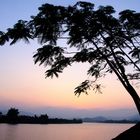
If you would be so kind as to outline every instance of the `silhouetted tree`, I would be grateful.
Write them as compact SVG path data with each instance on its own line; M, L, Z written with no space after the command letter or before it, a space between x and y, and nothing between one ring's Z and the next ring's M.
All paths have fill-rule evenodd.
M42 119L47 120L48 119L48 115L46 114L42 114L42 116L41 114L39 118Z
M46 114L42 114L42 116L41 114L39 118L40 122L41 123L47 123L48 121L48 115Z
M31 39L37 38L38 40L43 46L42 48L39 48L34 56L35 65L38 61L40 65L45 64L48 68L45 73L46 73L46 77L51 77L56 76L63 71L65 67L69 66L75 62L88 62L90 66L87 74L91 76L93 80L86 80L79 85L79 86L75 88L75 94L79 95L83 92L87 93L88 89L92 88L100 91L101 85L96 83L98 79L104 76L108 73L115 73L118 78L124 87L132 97L134 101L139 113L140 113L140 99L136 91L132 85L130 81L133 80L140 80L140 69L139 65L140 59L140 44L139 40L140 36L140 13L130 10L125 10L119 13L119 17L117 19L114 15L115 11L112 6L101 6L97 9L94 9L94 4L87 2L77 2L75 5L66 7L62 6L56 6L48 4L45 4L39 7L39 12L36 16L32 16L30 21L19 20L17 24L15 24L13 28L9 28L6 33L0 31L0 42L2 46L7 41L11 40L11 44L15 44L18 40L23 39L27 41ZM67 47L58 46L60 38L66 40ZM75 47L75 52L69 52L70 47Z
M19 112L18 109L12 108L10 108L7 113L7 115L6 115L9 123L17 123L18 121L18 116Z

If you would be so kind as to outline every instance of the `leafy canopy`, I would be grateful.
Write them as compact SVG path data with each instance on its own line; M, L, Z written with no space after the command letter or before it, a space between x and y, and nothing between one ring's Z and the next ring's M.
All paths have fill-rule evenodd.
M87 89L93 88L95 90L100 90L100 84L95 84L97 79L104 76L108 73L115 73L125 88L129 87L129 80L140 79L140 69L139 65L140 59L140 44L139 40L140 36L140 13L130 10L125 10L119 13L119 17L117 19L114 15L115 11L112 6L101 6L97 9L94 9L94 4L87 2L77 2L75 5L66 7L60 6L56 6L49 4L45 4L39 7L39 12L36 16L32 16L30 21L19 20L13 27L8 29L6 33L0 31L0 44L3 45L8 41L11 40L11 45L15 43L19 40L23 39L28 42L31 39L37 38L39 42L44 47L37 49L37 53L33 56L35 63L39 62L40 65L44 64L47 68L45 73L47 77L51 77L55 76L58 77L59 73L62 73L65 67L69 66L75 62L88 62L90 65L88 72L86 73L92 77L92 81L86 80L79 85L79 86L75 88L75 94L79 95L83 92L87 93ZM58 45L59 40L63 39L67 41L66 49ZM69 52L70 47L75 47L75 52ZM128 70L131 69L131 72Z

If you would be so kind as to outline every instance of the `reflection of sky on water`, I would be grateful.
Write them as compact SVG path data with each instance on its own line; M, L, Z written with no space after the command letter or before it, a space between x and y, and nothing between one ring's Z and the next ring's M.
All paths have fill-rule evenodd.
M5 136L4 140L16 140L17 139L17 135L18 125L16 125L9 124L7 125L6 125L5 130L4 134L5 132L4 138Z
M122 132L129 128L133 126L135 124L119 124L93 123L85 123L81 124L50 124L46 125L32 124L22 124L16 125L0 124L0 140L109 140L115 137Z

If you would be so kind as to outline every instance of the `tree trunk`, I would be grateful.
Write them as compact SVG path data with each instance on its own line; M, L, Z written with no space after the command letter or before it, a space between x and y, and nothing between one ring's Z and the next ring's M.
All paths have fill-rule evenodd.
M129 84L127 88L128 93L130 94L136 106L140 116L140 97L139 96L133 87Z

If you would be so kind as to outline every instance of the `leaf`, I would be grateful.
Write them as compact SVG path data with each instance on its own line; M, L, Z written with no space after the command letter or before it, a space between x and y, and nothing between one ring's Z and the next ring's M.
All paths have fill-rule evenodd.
M131 80L139 80L140 78L140 73L138 71L137 73L131 74L132 73L127 74L128 79Z
M84 50L80 50L82 51L77 53L73 56L73 61L80 62L84 62L88 61L88 57L89 59L88 54L88 50L86 49L82 49Z
M140 48L135 48L129 53L133 56L132 57L139 59L140 59Z
M0 45L4 45L5 43L9 41L9 38L7 34L1 31L0 32Z
M15 24L13 28L9 28L7 34L8 37L12 40L10 44L11 45L15 44L16 42L22 39L27 42L29 42L29 39L32 39L32 33L30 29L27 25L27 23L26 25L27 21L19 20L18 23Z
M100 68L99 64L95 63L97 64L92 65L88 71L88 74L92 76L95 76L95 78L98 78L100 74Z
M89 80L85 80L85 81L81 83L78 87L76 87L74 92L76 96L78 94L79 97L81 93L89 94L87 92L88 88L89 90L91 86L91 84Z
M93 88L94 91L95 89L95 94L97 92L102 93L101 90L101 84L95 84Z
M58 73L62 73L62 71L55 69L54 70L53 68L48 70L44 73L46 74L46 78L49 77L53 78L55 75L58 79Z
M55 60L56 59L61 57L63 52L65 51L60 47L51 45L45 45L41 48L37 49L37 51L35 55L33 56L35 64L38 62L40 63L39 65L45 64L46 66L48 65L52 65Z

